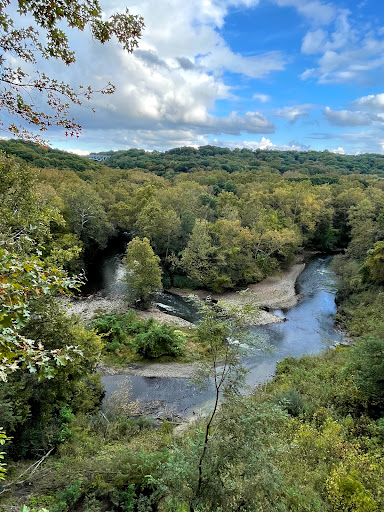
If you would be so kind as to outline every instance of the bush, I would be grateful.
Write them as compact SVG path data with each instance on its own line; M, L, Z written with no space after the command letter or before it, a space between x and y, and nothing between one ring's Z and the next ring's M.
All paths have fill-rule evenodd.
M370 403L371 412L380 415L384 408L384 340L372 337L357 343L352 352L351 357L351 362L348 369L354 376L354 380L356 384L366 397Z
M131 345L133 336L140 333L145 332L154 322L153 318L147 321L140 320L136 315L132 309L126 314L111 314L105 315L97 319L93 324L93 326L99 334L102 334L107 342L105 347L108 352L114 353L120 350L125 346Z
M214 281L212 285L212 287L213 291L217 293L221 293L225 291L227 289L231 289L235 286L229 276L225 275L221 275L223 276L218 276Z
M304 399L302 395L296 390L292 388L288 390L277 395L275 401L292 416L297 417L305 413L306 411L306 404Z
M145 322L137 318L137 317L133 310L131 310L126 314L117 314L113 313L99 317L93 324L93 327L97 330L99 334L104 334L106 339L110 342L115 341L123 344L126 340L127 336L136 334L142 330Z
M165 355L173 356L177 356L181 354L185 343L185 339L181 332L169 326L157 324L152 326L148 331L137 335L134 341L137 353L148 359L158 358Z
M166 355L171 356L177 356L181 354L185 343L185 339L182 333L174 328L158 323L152 318L146 321L139 319L132 310L127 314L111 314L101 317L95 321L94 328L107 339L106 350L113 353L123 349L124 346L131 345L133 350L143 357L153 359Z

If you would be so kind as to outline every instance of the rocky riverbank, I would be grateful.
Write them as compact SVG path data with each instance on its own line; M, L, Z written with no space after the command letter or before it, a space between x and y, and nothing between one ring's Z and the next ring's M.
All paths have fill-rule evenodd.
M251 305L259 309L246 320L249 325L262 325L283 322L284 317L269 310L278 310L293 307L297 302L299 297L296 293L295 284L298 277L305 267L305 263L301 262L293 265L286 271L276 276L272 276L259 283L249 285L248 289L242 292L229 292L218 294L203 290L198 291L174 288L168 291L174 294L184 297L194 294L203 299L210 297L226 308ZM69 313L79 315L82 320L87 323L98 316L114 312L119 313L125 313L129 308L124 298L118 295L104 296L96 294L83 298L64 298L63 301ZM153 318L159 322L180 327L193 327L192 323L176 316L161 311L157 308L153 307L147 311L135 310L136 314L141 318L146 319Z
M110 313L126 313L130 308L125 300L120 296L115 295L107 297L100 296L97 294L83 298L62 298L63 302L69 313L79 315L84 322L88 323L98 316ZM180 327L192 327L193 324L181 318L163 312L158 309L153 307L146 311L135 309L135 313L141 318L145 320L152 318L159 322Z

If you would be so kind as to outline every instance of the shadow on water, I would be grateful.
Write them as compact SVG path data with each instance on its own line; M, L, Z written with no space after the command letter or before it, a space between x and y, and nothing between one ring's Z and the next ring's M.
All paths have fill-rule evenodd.
M86 296L92 294L97 293L103 296L120 294L123 290L123 284L122 280L124 267L122 261L125 253L126 247L131 238L129 233L121 233L116 237L109 241L107 248L98 251L94 253L86 269L86 275L87 279L81 290L82 295Z
M297 288L300 294L300 299L297 305L283 312L278 310L274 312L286 317L288 322L251 327L250 332L254 339L261 339L273 350L266 352L252 350L243 362L248 372L246 382L252 388L271 379L276 369L276 363L287 357L299 357L305 354L316 354L330 346L343 341L343 334L335 330L334 320L336 311L335 296L336 292L335 277L329 266L333 256L316 257L309 261L306 268L297 281ZM202 391L192 382L187 379L130 377L132 388L131 398L140 402L159 402L157 409L163 413L171 412L185 416L197 412L207 404L212 397L212 388ZM192 306L181 298L166 293L159 300L169 312L187 319L192 318L188 309ZM117 375L103 378L107 396L114 392L126 376Z

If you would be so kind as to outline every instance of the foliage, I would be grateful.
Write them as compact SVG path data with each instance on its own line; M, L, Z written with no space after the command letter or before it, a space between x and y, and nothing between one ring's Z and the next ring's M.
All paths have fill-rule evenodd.
M226 148L211 146L202 146L198 148L185 147L172 149L163 153L159 152L151 152L135 149L116 151L106 164L113 168L118 167L127 169L138 168L153 168L158 174L163 175L167 169L171 168L177 173L186 173L190 174L196 169L213 168L226 170L229 175L238 172L267 168L283 174L292 170L297 172L295 177L290 178L293 182L303 180L303 176L310 175L314 183L337 183L336 176L360 173L364 175L374 174L383 176L384 167L383 154L365 154L353 156L333 154L327 151L320 152L314 151L299 152L295 151L285 151L253 150L244 148L231 150ZM227 183L233 186L232 182L223 181L217 188L224 189Z
M372 282L379 285L384 285L384 241L380 241L375 243L374 247L370 250L364 264L363 271L363 276L366 281Z
M37 201L36 192L38 173L23 162L13 157L0 152L0 170L1 174L0 189L0 244L15 246L17 251L28 251L35 244L46 243L49 237L49 224L55 222L60 223L62 220L57 210L48 204Z
M18 0L17 15L22 17L28 15L33 21L20 28L14 17L10 0L2 0L0 18L3 34L1 41L2 56L0 57L2 90L0 95L1 103L10 115L21 119L22 125L17 125L13 122L4 127L12 134L27 139L42 140L27 130L24 124L36 126L40 131L45 131L51 126L61 127L69 136L78 136L82 129L69 114L69 104L81 105L84 100L90 100L94 92L91 86L80 85L77 91L67 84L50 77L37 69L38 58L48 59L52 58L61 61L68 66L76 61L75 52L70 49L68 34L61 28L64 21L71 30L76 29L82 32L87 26L96 42L105 43L115 36L126 51L131 52L137 45L144 25L142 17L130 15L128 9L123 13L114 14L104 22L101 7L98 0L82 1L51 2L44 0ZM31 99L32 93L40 93L44 96L47 109L40 109ZM110 83L100 92L104 94L114 93L114 86ZM12 66L12 58L21 64L17 67Z
M180 491L184 492L184 498L188 506L188 510L192 512L199 509L207 489L215 489L215 479L220 472L217 468L217 457L212 452L212 438L214 438L213 430L216 426L217 415L220 401L224 395L227 401L233 402L239 394L244 382L245 371L241 363L242 348L239 340L244 339L243 325L238 311L229 313L218 308L214 309L208 304L200 303L200 312L202 319L198 326L198 336L201 342L205 344L210 357L206 364L201 365L200 375L198 379L201 385L208 387L210 378L213 383L214 389L213 403L211 410L201 428L189 452L176 454L178 471L182 470L182 478L187 480L182 486L180 480L171 484L175 497L180 496Z
M21 508L21 512L49 512L46 508L38 509L32 508L32 509L24 505Z
M0 446L4 445L7 440L9 440L2 428L0 428ZM5 464L3 462L0 462L0 481L4 479L5 468ZM0 461L2 461L4 458L4 453L2 452L0 452Z
M369 337L357 343L353 350L350 365L348 369L354 376L354 381L358 387L370 402L370 407L380 415L384 410L384 339Z
M8 371L16 371L22 364L26 364L30 372L38 372L46 377L51 378L57 370L56 367L66 364L72 355L80 352L75 346L67 344L60 348L55 347L48 351L40 339L34 339L28 332L28 337L22 334L22 330L26 325L32 314L37 303L46 296L51 296L58 292L67 293L70 288L78 287L79 282L75 279L71 279L61 270L57 268L49 268L37 257L24 258L9 252L5 249L0 249L0 294L2 298L2 304L0 312L0 344L2 356L0 367L0 379L4 381Z
M119 343L124 343L127 337L142 332L146 327L147 323L137 317L133 310L131 310L126 314L113 314L113 313L99 317L93 322L93 327L110 343L116 342Z
M9 140L0 140L0 149L9 155L14 155L31 165L37 168L62 169L70 169L76 171L82 171L100 168L100 164L90 159L81 157L77 155L64 151L39 145L32 142L25 141L18 139L11 139Z
M167 355L170 356L177 356L182 354L185 343L185 338L182 332L173 327L158 323L152 319L145 321L138 318L132 310L127 314L112 314L103 316L97 319L93 324L98 333L102 334L107 341L106 346L106 350L119 355L123 355L123 347L128 346L142 357L152 359Z
M20 332L24 336L27 332L31 339L40 339L46 351L65 355L67 345L77 347L54 374L51 379L41 378L40 372L31 374L27 363L21 363L16 371L9 375L8 381L0 387L0 412L6 432L13 435L13 440L8 445L8 450L16 457L39 453L41 449L46 451L68 438L72 418L71 413L88 412L98 407L103 393L100 382L100 376L93 373L102 348L101 340L94 331L88 331L78 324L62 310L55 300L41 302L34 310L34 313Z
M161 289L161 276L162 272L159 264L160 258L155 255L147 238L140 240L137 236L128 244L124 261L126 269L127 294L130 302L136 302L140 305L145 308L149 307L150 303Z
M176 330L172 327L165 325L158 325L154 324L149 330L140 334L137 334L133 342L137 352L145 358L154 359L166 355L173 356L177 356L181 354L183 350L185 342L185 338L181 332Z
M101 316L94 325L106 343L91 329L85 330L76 319L65 316L52 295L15 288L31 312L18 334L43 343L45 351L63 350L68 343L80 350L48 381L28 372L24 362L0 387L0 415L4 429L14 438L6 444L8 475L20 474L29 462L14 462L25 457L39 458L54 446L57 452L20 489L20 495L2 494L5 510L22 499L28 507L99 512L103 510L216 511L327 512L383 510L384 434L382 385L383 295L379 262L384 231L383 155L344 156L309 151L304 153L239 150L212 147L176 149L163 153L134 150L114 154L108 161L110 168L66 160L64 155L13 142L8 145L25 158L62 169L32 170L18 160L2 157L4 180L0 185L1 237L12 245L1 245L21 270L12 278L17 285L27 279L24 265L30 264L40 274L55 269L65 278L57 263L66 265L82 244L86 264L115 231L150 237L159 262L147 240L133 239L156 269L142 273L158 289L161 264L169 286L192 284L220 291L246 285L286 268L301 248L314 250L345 249L344 254L335 257L335 267L340 275L338 319L356 339L354 347L337 347L316 357L289 358L279 363L275 378L248 397L238 394L243 378L241 359L244 346L241 326L242 314L230 315L221 303L205 310L198 330L199 348L204 347L201 384L211 383L215 394L212 413L175 437L168 421L155 429L149 419L131 417L139 412L129 395L131 386L124 384L124 394L98 410L102 393L99 376L93 373L101 352L125 364L136 359L135 350L147 350L153 356L164 352L164 343L177 351L182 337L177 330L137 319L133 313ZM90 214L81 228L81 209ZM134 265L141 259L135 254L130 262Z
M111 237L126 232L148 238L161 264L167 286L190 285L206 288L219 292L245 286L286 268L302 248L313 250L334 250L348 247L347 256L365 258L368 250L384 237L384 196L380 179L374 174L382 168L382 155L353 157L312 152L302 153L241 150L227 151L212 147L191 151L184 150L161 153L130 150L127 156L130 166L123 169L98 166L91 167L86 159L73 156L68 160L64 153L34 149L30 146L12 141L3 145L27 160L46 166L48 157L53 166L62 169L69 166L82 172L46 170L38 172L39 200L56 211L53 239L60 245L64 235L71 234L81 239L85 266ZM343 176L363 162L370 166L368 174L356 173L352 176ZM107 162L111 166L120 153L116 151ZM180 159L185 169L174 173ZM222 167L229 158L236 163ZM160 163L164 171L156 175Z

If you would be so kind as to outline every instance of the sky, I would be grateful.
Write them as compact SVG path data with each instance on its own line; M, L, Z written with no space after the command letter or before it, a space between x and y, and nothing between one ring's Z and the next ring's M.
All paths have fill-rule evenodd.
M131 13L143 15L146 27L138 49L132 55L123 51L116 41L101 45L95 42L88 33L71 32L70 41L77 54L77 63L69 67L50 61L44 63L46 71L67 81L74 87L79 83L93 85L97 90L112 80L117 89L113 96L100 95L92 103L96 113L89 108L76 108L72 112L83 127L83 132L79 139L66 138L63 133L54 131L47 134L52 146L80 153L135 148L150 150L164 150L180 146L199 146L209 144L220 146L270 149L327 150L339 153L354 154L369 152L384 153L384 0L99 0L106 16L129 7Z

